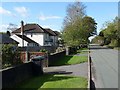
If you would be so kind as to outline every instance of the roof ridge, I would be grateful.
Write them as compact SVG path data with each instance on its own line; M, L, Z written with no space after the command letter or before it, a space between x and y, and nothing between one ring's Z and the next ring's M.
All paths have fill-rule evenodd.
M43 26L42 28L39 24L35 24L41 29L42 29L43 32L45 32Z

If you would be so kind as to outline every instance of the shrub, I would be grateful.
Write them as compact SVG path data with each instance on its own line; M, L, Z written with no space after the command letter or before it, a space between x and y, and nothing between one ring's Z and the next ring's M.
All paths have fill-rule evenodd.
M41 49L40 52L47 52L47 50L45 49Z
M15 48L15 46L11 44L6 44L8 45L2 45L2 68L5 68L10 66L15 65L22 63L20 59L20 56L18 52L17 48Z

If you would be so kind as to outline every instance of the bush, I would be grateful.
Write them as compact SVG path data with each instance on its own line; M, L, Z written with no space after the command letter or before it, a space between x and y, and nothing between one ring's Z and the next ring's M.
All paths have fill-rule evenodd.
M45 49L41 49L40 52L49 52Z
M118 45L118 41L114 39L110 41L112 42L108 45L110 46L117 47L120 45Z
M3 45L2 48L2 68L5 68L10 66L15 65L22 63L20 59L20 54L18 52L17 48L15 48L15 46L11 44L6 44L8 45Z

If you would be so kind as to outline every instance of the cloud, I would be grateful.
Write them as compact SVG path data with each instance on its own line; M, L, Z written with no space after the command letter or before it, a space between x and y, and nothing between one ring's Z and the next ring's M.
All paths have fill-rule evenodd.
M46 16L43 14L42 13L39 17L39 19L45 21L43 20L54 19L60 19L62 17L58 16L50 15L52 16Z
M7 27L10 26L6 24L2 24L1 26L0 24L0 32L6 32L7 31Z
M28 10L24 7L15 7L14 10L23 17L26 17L28 14Z
M40 25L44 28L49 28L53 30L54 31L59 31L59 29L55 26L57 25Z
M43 28L51 28L51 25L42 25Z
M8 24L0 24L0 32L2 32L11 31L16 29L20 27L21 26L19 26L15 24L10 23Z
M9 15L13 14L9 11L1 7L0 8L0 14Z

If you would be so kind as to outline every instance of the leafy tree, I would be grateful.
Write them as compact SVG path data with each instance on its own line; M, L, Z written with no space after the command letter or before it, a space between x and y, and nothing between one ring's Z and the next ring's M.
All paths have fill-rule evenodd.
M86 34L88 38L89 37L97 34L97 30L96 32L97 26L96 27L97 24L93 18L88 16L85 16L82 21L84 30L86 30Z
M104 37L98 36L97 36L93 38L91 42L94 43L102 45L104 44Z
M63 27L64 25L62 35L63 39L67 46L75 46L80 45L80 42L83 41L84 38L80 38L83 36L81 33L84 33L82 31L84 30L79 26L83 26L82 25L81 21L83 17L85 14L85 6L80 2L75 2L74 4L70 4L67 8L67 15L64 20ZM81 36L79 35L81 34Z
M70 4L67 8L67 15L64 20L63 27L62 37L67 46L79 46L81 44L87 44L88 42L88 37L91 36L96 33L96 24L95 20L91 17L85 15L85 8L84 4L83 4L80 2L75 2L74 4Z
M106 28L102 30L99 34L99 36L101 36L105 38L104 40L104 44L107 45L109 44L111 46L120 46L120 28L119 30L120 19L118 17L114 17L116 18L111 22L107 22L106 27Z

